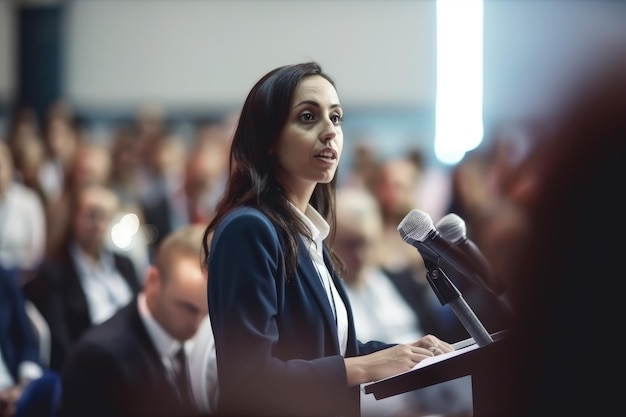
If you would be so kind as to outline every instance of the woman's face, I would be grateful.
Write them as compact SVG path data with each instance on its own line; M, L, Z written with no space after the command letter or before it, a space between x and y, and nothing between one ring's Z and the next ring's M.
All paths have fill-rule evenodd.
M290 109L286 123L272 151L277 161L276 175L281 183L292 193L299 195L312 192L317 183L329 183L335 175L343 147L343 135L341 126L343 114L335 88L324 77L315 75L307 77L301 81L294 92Z

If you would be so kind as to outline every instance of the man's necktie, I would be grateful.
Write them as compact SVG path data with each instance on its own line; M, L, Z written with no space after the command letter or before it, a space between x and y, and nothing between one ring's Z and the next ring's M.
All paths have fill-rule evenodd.
M178 394L182 404L186 407L194 408L191 392L187 367L187 360L184 348L183 349L182 345L174 357L174 383L178 392Z

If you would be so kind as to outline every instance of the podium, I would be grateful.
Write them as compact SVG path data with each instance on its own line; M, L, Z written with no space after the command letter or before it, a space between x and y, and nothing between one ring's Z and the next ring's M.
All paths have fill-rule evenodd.
M510 410L509 372L511 364L510 356L511 338L507 338L504 332L493 334L494 341L482 347L478 347L423 367L369 384L364 386L364 393L373 394L376 399L382 399L469 375L471 378L473 417L490 417L507 415Z

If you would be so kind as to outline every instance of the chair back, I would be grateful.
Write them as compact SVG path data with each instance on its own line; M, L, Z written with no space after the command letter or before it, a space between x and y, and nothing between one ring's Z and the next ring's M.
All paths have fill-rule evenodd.
M61 392L62 388L60 375L56 372L51 370L47 370L42 377L32 381L26 386L16 406L15 417L56 417L61 401Z
M33 302L25 298L25 308L28 316L34 329L38 340L39 346L41 365L48 367L50 366L51 348L51 335L48 323Z

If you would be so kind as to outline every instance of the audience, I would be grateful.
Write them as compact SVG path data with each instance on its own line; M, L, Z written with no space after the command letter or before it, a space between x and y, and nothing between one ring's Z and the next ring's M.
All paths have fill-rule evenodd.
M416 250L402 240L397 229L398 225L411 210L420 207L416 191L421 174L414 162L402 157L387 160L382 163L378 171L374 188L374 194L380 206L383 219L383 239L385 244L381 246L381 260L385 269L392 271L397 271L409 268L416 276L422 278L425 282L425 271L422 258Z
M51 368L59 371L73 344L86 329L109 318L116 310L127 304L140 289L140 282L132 261L126 256L113 252L105 246L112 218L118 208L117 196L108 188L102 185L88 183L78 188L70 200L68 216L71 220L64 239L57 252L40 266L34 279L25 286L26 294L39 310L49 324L52 339Z
M46 253L47 257L52 256L59 251L59 246L63 244L66 232L70 222L72 214L70 206L72 197L78 188L87 183L94 183L108 186L111 169L111 155L106 147L83 140L75 149L72 157L68 164L65 174L62 188L56 196L48 198L46 207L47 227Z
M18 283L18 270L0 267L0 417L13 417L28 385L42 377L46 371L41 363L38 341L34 332L26 310L24 297Z
M31 279L32 273L39 265L43 261L46 238L46 220L42 201L34 190L19 182L15 178L13 162L9 147L4 141L0 139L0 267L8 269L18 269L20 273L19 281L20 285Z
M63 200L58 203L67 205L75 189L86 183L100 184L112 189L117 194L117 190L112 188L111 181L114 166L113 153L107 146L84 140L77 150L63 195ZM135 266L138 276L142 276L149 262L149 239L141 225L143 220L141 209L137 204L129 204L126 200L122 201L118 195L117 209L112 219L117 224L129 226L123 230L119 229L117 242L110 238L107 244L108 248L130 258ZM51 207L50 216L55 216L55 222L62 223L58 215L53 214L59 211L69 212L58 205L57 210ZM124 167L114 167L119 169Z
M184 182L184 174L186 162L186 146L177 136L169 135L152 138L153 144L139 164L138 177L141 192L140 197L140 206L145 222L152 230L153 237L150 241L150 258L152 258L161 241L172 231L189 223L186 211L183 209L183 215L176 204L178 200L176 194L181 188Z
M386 340L397 343L406 343L424 336L422 321L431 321L431 317L420 317L407 302L382 268L378 257L383 229L381 213L378 203L369 191L361 187L341 187L337 192L337 231L333 247L346 263L346 275L344 279L352 308L357 336L362 340ZM371 395L361 394L361 416L366 417L419 416L436 413L455 413L456 416L469 415L472 409L470 381L458 380L378 401ZM431 288L424 288L428 292L422 295L423 304L438 303Z
M218 124L209 124L199 128L196 138L189 151L186 164L184 183L182 189L182 199L187 210L188 222L193 223L208 223L212 218L218 201L224 191L228 173L229 147L230 139Z
M111 134L110 150L112 165L110 179L110 186L117 193L121 206L127 208L131 211L138 211L140 191L139 176L139 165L140 157L138 154L138 138L131 126L127 123L123 123L114 128Z
M402 157L385 160L380 166L373 190L374 195L379 205L383 221L383 232L378 250L382 267L408 303L423 320L422 326L425 333L431 333L451 342L455 342L470 337L450 308L430 299L432 291L426 277L427 270L420 254L415 248L403 241L397 229L399 224L411 210L421 208L416 194L421 180L421 172L414 160Z
M471 238L476 239L476 234L481 228L485 214L495 197L488 187L488 171L491 160L483 145L482 147L466 152L462 159L451 170L450 196L447 209L447 213L454 213L460 216L465 222L468 234Z
M351 162L347 172L343 174L341 186L357 186L364 187L369 190L373 190L375 186L377 176L380 165L379 155L368 141L367 137L362 137L357 135L353 138L354 144Z
M437 164L433 161L429 161L422 150L418 148L408 149L406 157L409 161L413 162L420 173L420 180L417 182L415 191L421 210L429 214L432 219L440 219L448 213L446 210L450 197L450 181L449 168Z
M167 236L159 247L153 264L148 270L142 292L130 303L105 322L90 329L80 338L62 371L63 390L62 417L68 417L128 417L173 417L205 414L215 410L216 386L216 369L214 361L211 327L208 322L207 281L202 269L199 248L202 241L204 225L192 225L178 229ZM204 381L205 391L193 390L189 385L191 372L194 381ZM182 357L189 357L192 361L177 362L182 351ZM202 325L202 334L196 337Z
M451 169L451 181L445 186L449 188L448 199L445 206L445 212L457 214L463 221L465 225L467 238L471 240L483 251L489 246L489 250L499 250L503 256L507 250L508 246L495 246L506 242L502 240L492 240L494 234L487 230L492 215L505 209L505 201L497 195L495 188L489 181L490 173L493 164L492 155L489 148L483 147L467 152L462 160ZM483 285L465 276L448 272L449 278L458 289L469 306L477 316L485 328L491 333L506 329L510 324L510 310L506 303L499 298ZM449 334L451 339L457 341L470 336L456 315L446 306L444 315L446 319L445 334ZM492 268L496 269L502 262L506 262L505 258L498 257L492 261ZM489 240L484 238L488 232L491 236ZM509 241L505 243L511 244L516 242Z
M61 100L56 102L49 108L42 132L45 148L45 157L40 170L39 175L46 199L54 199L61 195L70 167L73 162L76 149L79 143L79 138L75 126L73 111L66 102Z
M45 207L46 202L46 197L41 180L39 176L45 155L45 150L43 142L37 130L33 126L25 125L13 132L7 137L13 158L15 173L15 179L19 182L36 192Z

